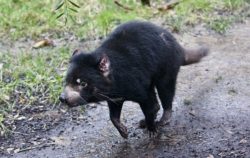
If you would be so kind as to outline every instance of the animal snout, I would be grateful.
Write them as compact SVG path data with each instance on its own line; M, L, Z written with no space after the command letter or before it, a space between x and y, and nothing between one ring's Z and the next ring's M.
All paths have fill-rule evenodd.
M63 93L59 96L59 100L63 103L66 103L66 98L64 93Z

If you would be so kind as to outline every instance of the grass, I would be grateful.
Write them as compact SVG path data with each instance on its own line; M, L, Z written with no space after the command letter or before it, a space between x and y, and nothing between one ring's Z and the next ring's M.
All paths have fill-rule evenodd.
M222 34L225 33L228 28L230 28L231 24L235 22L240 16L243 17L245 16L246 12L244 12L244 9L248 8L249 10L249 5L246 0L219 0L221 1L213 0L183 0L180 4L175 7L173 11L169 14L165 15L167 23L173 31L177 31L175 32L182 31L185 27L186 26L190 25L192 26L201 23L205 23L207 27L217 32Z
M156 7L152 8L144 7L136 0L120 0L119 2L125 6L133 10L127 10L118 6L111 0L101 0L75 1L80 7L77 13L73 13L73 20L69 19L67 26L62 19L56 19L60 11L55 12L54 10L56 3L54 0L33 1L28 0L0 0L0 32L1 40L14 41L24 38L30 38L34 40L42 37L43 34L50 34L52 38L60 38L64 36L64 32L72 33L81 38L88 38L92 39L97 37L104 36L112 30L117 24L134 19L148 19L158 17L163 17L172 31L180 31L185 30L185 26L195 25L203 22L208 27L220 33L224 33L239 16L243 14L242 10L245 8L246 4L245 0L182 0L174 9L163 12L159 12ZM43 49L36 51L26 51L12 52L12 50L0 50L0 136L6 131L5 122L12 118L18 112L17 109L23 109L42 104L52 106L58 103L57 99L62 89L63 78L70 53L68 47L61 47L63 48ZM153 2L159 5L163 2L158 0Z
M55 11L56 4L57 4L55 0L32 1L24 0L0 0L0 7L1 11L0 16L0 35L15 40L21 37L38 38L43 33L48 33L48 32L57 37L61 37L65 31L73 33L82 38L101 36L105 36L109 32L118 24L122 22L134 19L148 19L157 16L165 16L167 22L171 29L177 31L187 25L194 25L201 22L206 23L208 27L218 32L223 32L229 27L221 27L225 25L225 21L230 21L231 16L236 16L233 14L239 14L246 4L246 0L182 0L172 11L164 12L155 15L156 8L142 7L140 3L136 0L119 0L120 3L132 9L133 10L127 10L117 6L112 0L90 0L86 1L74 0L81 7L77 9L78 13L72 13L73 21L70 17L66 27L62 19L57 20L56 18L62 11ZM224 16L229 19L223 19L222 25L218 25L218 21L220 20L220 16ZM161 0L157 0L153 2L160 5Z
M15 101L18 105L27 104L32 104L38 100L43 94L43 98L47 98L52 103L56 103L59 92L62 86L62 76L69 57L69 49L65 48L58 49L46 52L42 51L39 51L35 54L31 52L24 52L15 54L13 53L4 53L0 54L0 62L4 64L2 70L3 76L0 82L1 94L0 99L0 103L4 103L11 104L12 96Z
M23 52L19 53L7 52L0 54L0 61L3 65L2 69L0 70L2 74L2 80L0 80L0 121L0 129L4 130L3 121L4 118L8 118L12 119L14 115L21 112L16 109L25 109L31 106L36 105L44 105L53 107L54 105L58 103L58 98L59 94L62 90L63 77L69 56L69 51L66 47L48 51L44 51L32 52Z
M133 19L139 19L146 18L150 11L147 7L143 7L135 0L121 0L120 3L129 7L131 7L132 11L128 11L122 8L117 6L112 0L101 0L75 1L81 8L77 9L78 13L73 13L73 20L69 19L66 27L63 19L56 20L56 18L62 11L55 11L56 1L52 0L45 0L37 2L25 0L0 0L0 6L1 10L0 17L0 35L9 37L15 40L21 37L26 37L35 38L39 36L43 33L52 32L60 37L64 31L71 32L75 34L80 37L100 36L104 35L108 32L115 26L119 23Z

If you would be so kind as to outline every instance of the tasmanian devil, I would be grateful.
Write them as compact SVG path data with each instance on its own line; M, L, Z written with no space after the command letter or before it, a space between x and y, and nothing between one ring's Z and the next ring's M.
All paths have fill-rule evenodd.
M145 116L145 121L141 121L141 124L145 124L151 135L156 132L156 125L163 125L169 122L171 115L172 103L175 93L176 79L180 66L199 62L202 58L208 54L208 49L202 47L195 50L188 50L181 47L173 36L166 30L148 22L133 21L121 25L116 28L97 49L90 53L86 53L80 50L75 50L70 60L70 64L67 72L65 88L59 99L71 107L86 104L92 102L107 101L111 120L114 125L118 130L122 137L127 138L128 134L126 127L120 121L120 115L124 101L133 101L139 104ZM156 88L163 108L163 114L159 122L155 121L157 113L160 108L155 90Z

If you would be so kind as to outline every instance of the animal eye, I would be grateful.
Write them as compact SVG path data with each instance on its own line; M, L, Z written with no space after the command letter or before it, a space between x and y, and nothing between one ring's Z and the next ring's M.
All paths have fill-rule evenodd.
M88 84L85 82L81 82L80 84L83 88L87 87Z
M78 79L75 81L83 87L83 88L87 87L87 83L83 81L80 81L82 80L78 78Z
M82 81L78 78L76 81L76 83L80 84L81 82Z

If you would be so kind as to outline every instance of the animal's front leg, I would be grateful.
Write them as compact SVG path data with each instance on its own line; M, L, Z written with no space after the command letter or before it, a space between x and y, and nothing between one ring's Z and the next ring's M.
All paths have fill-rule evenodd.
M148 99L140 103L139 103L142 110L145 116L145 122L146 126L149 131L150 136L150 138L152 134L153 135L157 132L155 120L157 115L158 109L159 111L159 106L157 102L157 100L155 94L156 93L152 93L148 98Z
M145 120L146 126L149 131L150 137L156 133L157 131L155 121L155 113L151 111L150 107L149 109L149 104L147 104L143 103L145 104L140 104L142 110L145 116Z
M110 114L110 118L112 122L117 129L121 135L122 137L127 139L128 138L128 134L127 129L120 121L120 118L123 102L124 101L114 102L109 101L108 103Z

